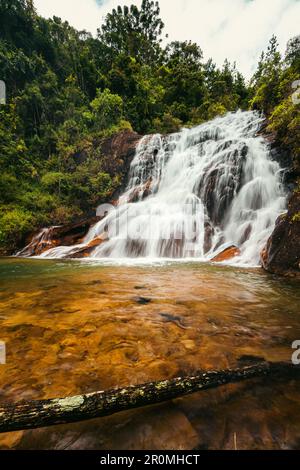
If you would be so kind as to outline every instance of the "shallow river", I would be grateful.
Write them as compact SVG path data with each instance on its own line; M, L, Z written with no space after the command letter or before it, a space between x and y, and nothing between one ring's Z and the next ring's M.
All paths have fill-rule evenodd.
M242 356L259 356L272 361L291 360L291 343L300 337L300 293L299 282L265 274L261 269L243 269L196 263L158 263L151 265L105 265L95 262L16 259L0 259L0 341L6 342L6 365L0 365L0 401L61 397L189 374L201 369L219 369L238 365ZM300 381L294 380L286 383L277 379L260 379L195 394L159 405L122 413L88 422L37 430L0 435L0 448L113 449L233 449L235 440L238 449L269 448L279 449L300 448Z

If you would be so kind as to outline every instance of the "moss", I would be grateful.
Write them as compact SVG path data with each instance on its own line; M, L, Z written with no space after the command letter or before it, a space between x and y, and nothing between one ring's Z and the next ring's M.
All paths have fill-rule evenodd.
M69 397L62 399L58 399L57 401L57 405L64 411L72 411L77 408L84 403L84 398L81 396L77 396L73 397Z
M293 223L300 222L300 212L298 212L292 217L292 221Z
M168 387L168 381L163 381L158 383L157 383L155 387L158 390L160 390Z

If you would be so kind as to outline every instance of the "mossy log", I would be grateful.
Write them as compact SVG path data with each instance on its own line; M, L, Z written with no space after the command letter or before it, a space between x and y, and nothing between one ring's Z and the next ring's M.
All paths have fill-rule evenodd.
M249 379L274 375L295 377L300 375L300 367L287 363L263 362L249 366L224 370L200 372L196 375L142 384L70 397L33 401L27 401L16 403L0 404L0 432L6 432L37 428L46 426L76 422L110 415L122 411L162 402L196 392L213 388L227 384L239 382Z

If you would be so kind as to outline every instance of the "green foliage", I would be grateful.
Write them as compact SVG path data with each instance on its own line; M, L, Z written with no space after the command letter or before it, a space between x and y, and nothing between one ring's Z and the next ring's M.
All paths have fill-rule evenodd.
M33 216L32 213L19 207L15 207L11 209L0 209L0 242L2 246L10 246L15 248L25 235L27 233L32 229Z
M251 106L264 112L268 118L268 130L276 134L278 141L286 148L290 151L294 166L296 171L300 172L300 104L293 101L292 96L295 90L291 85L300 79L300 35L289 40L284 58L282 58L277 50L277 43L276 38L272 37L267 52L262 54L257 70L252 80L253 92L253 97L251 101Z
M123 101L121 97L116 94L112 94L109 89L105 89L102 93L98 88L97 92L96 97L91 103L92 112L91 116L91 120L96 128L102 130L119 124L123 116Z
M113 55L123 54L137 58L140 63L145 63L150 64L159 57L161 51L159 46L164 25L159 16L160 12L159 3L148 0L143 0L140 9L135 5L121 7L119 6L107 15L105 22L98 31L98 37L103 46L106 48L107 54L111 59Z
M207 119L212 119L216 117L217 116L221 116L225 114L227 110L223 104L219 102L214 103L210 104L207 110Z
M154 123L153 121L155 131L162 134L166 134L178 132L182 126L182 121L168 113L166 113L161 117L163 118L158 118L154 119Z
M283 66L280 54L278 51L278 43L276 37L272 36L266 54L262 53L258 68L252 80L252 85L255 90L255 94L250 103L251 107L269 114L275 106L279 103L280 99L279 93L280 75L281 75Z
M269 124L268 129L271 131L276 132L278 138L285 146L291 150L296 165L300 165L300 104L293 104L291 97L288 97L275 107L274 110L269 119Z
M101 140L123 129L133 129L141 134L153 132L167 133L176 132L184 126L193 126L238 108L247 109L251 97L251 106L267 113L270 119L270 127L291 150L295 160L299 161L299 106L291 106L291 83L299 78L299 36L289 41L284 61L277 50L276 38L272 38L267 52L262 56L250 87L246 86L244 79L234 66L226 60L220 69L211 59L204 63L202 49L196 43L176 41L162 47L163 28L158 1L142 0L140 8L135 5L118 7L106 16L96 39L84 31L77 31L59 18L46 19L37 15L32 0L0 0L0 79L7 83L8 104L0 107L0 248L14 248L28 231L44 225L68 222L92 210L103 200L108 199L121 182L122 175L108 171L105 159L101 154Z

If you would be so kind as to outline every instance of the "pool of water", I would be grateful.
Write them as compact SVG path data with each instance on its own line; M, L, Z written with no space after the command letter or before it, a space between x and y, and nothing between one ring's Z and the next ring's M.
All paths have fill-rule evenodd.
M96 261L90 262L9 258L0 260L0 340L6 343L7 357L5 365L0 365L0 402L61 397L194 373L200 369L217 369L237 366L240 356L259 356L272 361L291 360L293 340L300 339L300 293L299 282L269 275L258 268L248 269L197 263L161 263L135 265L105 264ZM239 449L275 449L300 448L300 382L296 380L260 379L199 393L159 405L121 413L113 416L82 423L0 435L0 448L42 449L233 449L235 437Z

